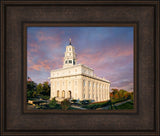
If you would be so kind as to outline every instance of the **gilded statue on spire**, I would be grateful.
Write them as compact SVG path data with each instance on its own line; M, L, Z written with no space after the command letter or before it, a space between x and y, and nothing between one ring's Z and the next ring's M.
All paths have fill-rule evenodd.
M71 45L71 38L69 38L70 43L68 44Z

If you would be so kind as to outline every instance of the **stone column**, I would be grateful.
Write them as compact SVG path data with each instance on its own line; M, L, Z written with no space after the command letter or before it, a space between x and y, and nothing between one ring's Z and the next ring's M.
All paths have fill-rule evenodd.
M77 96L80 100L83 99L83 81L82 77L79 77L77 81L77 89L78 93L77 91Z
M93 79L92 84L92 99L95 100L95 85L94 87L95 83Z
M104 90L105 94L105 98L103 99L107 100L107 91L106 84L105 82Z
M110 99L110 94L109 87L110 89L110 84L108 84L108 92L107 90L108 94L108 99Z
M85 81L86 85L85 83L85 90L86 94L85 92L85 98L88 99L89 90L88 85L88 78L86 78Z
M68 85L68 84L67 80L68 81L65 77L65 91L64 89L65 93L65 98L67 98Z
M98 101L98 82L96 80L96 101Z
M92 81L91 79L90 84L90 99L92 100L93 99L92 95L93 93L93 91L92 84L93 86Z
M53 79L51 79L51 86L50 95L50 99L52 99L54 95L53 88Z
M100 96L99 92L100 93L99 87L99 83L98 81L97 88L97 95L98 101L100 101L100 97L98 96Z

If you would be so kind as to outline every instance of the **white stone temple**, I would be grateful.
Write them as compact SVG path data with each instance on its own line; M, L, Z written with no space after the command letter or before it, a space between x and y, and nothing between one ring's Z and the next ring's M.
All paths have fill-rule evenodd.
M74 46L72 46L71 42L71 38L68 46L66 46L65 56L64 57L63 68L61 68L54 70L51 71L49 79L50 79L51 86L50 99L54 98L55 96L56 100L61 101L65 99L69 99L86 100L101 101L105 101L110 99L110 91L109 93L110 87L110 82L107 80L103 78L98 77L94 74L94 70L85 65L81 64L77 64L77 59Z

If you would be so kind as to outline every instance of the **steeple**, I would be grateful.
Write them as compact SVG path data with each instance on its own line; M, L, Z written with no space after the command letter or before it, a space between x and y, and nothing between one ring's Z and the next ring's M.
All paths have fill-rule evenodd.
M64 61L63 68L69 67L77 64L76 60L77 62L75 50L74 45L73 47L71 43L71 39L70 37L69 42L70 40L69 45L66 46L65 56L64 57Z

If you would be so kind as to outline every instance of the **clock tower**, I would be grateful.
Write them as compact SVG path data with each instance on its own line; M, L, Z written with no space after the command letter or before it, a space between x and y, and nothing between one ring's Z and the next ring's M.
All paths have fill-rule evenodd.
M65 56L64 57L64 61L63 68L69 67L77 64L77 62L75 61L77 61L76 57L75 48L72 46L71 41L71 37L69 40L70 42L68 46L66 46Z

